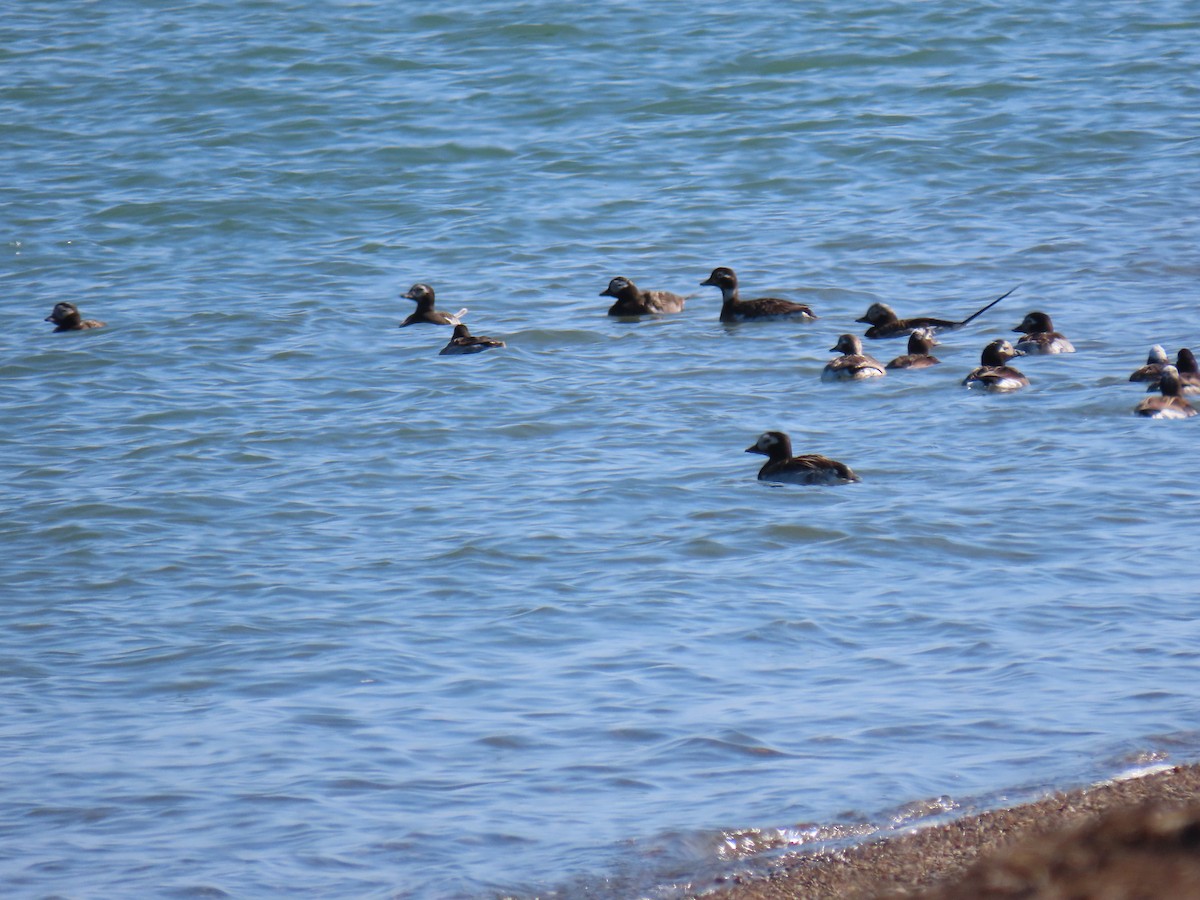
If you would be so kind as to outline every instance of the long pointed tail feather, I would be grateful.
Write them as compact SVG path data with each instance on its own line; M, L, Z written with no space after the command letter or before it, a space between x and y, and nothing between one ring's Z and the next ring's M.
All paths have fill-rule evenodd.
M1007 297L1018 288L1015 287L989 303L965 319L958 323L960 327L967 324L992 307Z

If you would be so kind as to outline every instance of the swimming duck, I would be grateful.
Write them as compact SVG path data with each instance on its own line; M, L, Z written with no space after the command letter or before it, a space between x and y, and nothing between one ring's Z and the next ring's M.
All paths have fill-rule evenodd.
M831 351L844 354L826 364L821 376L823 381L860 380L885 376L887 371L880 362L862 352L862 341L854 334L843 334Z
M1022 335L1017 341L1016 349L1027 355L1069 353L1076 350L1066 337L1054 330L1050 316L1041 312L1031 312L1025 316L1021 323L1011 330Z
M434 309L435 299L434 291L428 284L416 283L408 291L400 296L404 298L414 300L417 305L416 310L403 321L399 327L404 327L415 324L458 325L462 317L469 311L465 307L453 315Z
M865 315L855 321L871 325L865 333L866 338L877 339L892 338L907 335L918 329L926 329L931 332L956 329L966 325L1011 294L1017 288L1013 288L961 321L954 321L931 317L919 317L908 319L900 319L891 307L883 303L874 303L868 309Z
M50 315L43 320L56 324L55 332L62 332L106 327L106 323L96 320L84 319L75 305L65 301L56 303Z
M786 318L810 321L817 318L809 306L777 298L763 298L743 301L739 297L737 276L732 269L725 267L716 267L701 286L717 286L721 291L723 300L720 321L729 322Z
M599 296L615 297L616 301L608 311L607 315L625 317L674 313L683 311L685 300L683 296L667 291L640 291L633 282L624 277L619 276L610 280L607 287Z
M438 355L460 355L476 353L491 349L502 348L506 346L504 341L484 336L475 336L471 335L467 326L463 324L457 324L454 328L453 335L445 347L440 351Z
M930 367L939 364L940 360L930 354L931 349L939 343L934 337L932 332L927 327L911 331L908 341L907 354L897 357L887 364L886 369L913 369Z
M1009 360L1024 353L1014 348L1010 342L1004 339L997 339L986 345L981 354L981 365L966 376L962 383L965 386L972 387L977 385L991 391L1013 391L1029 385L1029 381L1025 375L1016 369L1006 365Z
M1142 400L1135 409L1135 414L1145 417L1167 419L1181 419L1196 415L1196 411L1186 399L1182 396L1178 370L1173 366L1168 365L1164 368L1160 381L1161 395L1148 397Z
M862 481L849 467L842 463L817 454L811 454L793 457L791 441L786 432L770 431L760 435L755 444L747 448L745 452L764 455L769 458L758 473L757 480L809 485L838 485Z
M1200 367L1195 356L1189 348L1182 348L1178 351L1175 365L1184 393L1200 392ZM1195 387L1196 391L1188 390Z
M1164 348L1160 345L1154 345L1149 352L1146 364L1133 372L1129 377L1129 382L1158 382L1163 369L1169 362Z

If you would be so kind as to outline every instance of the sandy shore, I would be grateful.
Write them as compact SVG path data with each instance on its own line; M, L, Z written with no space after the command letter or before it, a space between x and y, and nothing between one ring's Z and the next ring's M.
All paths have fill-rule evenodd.
M803 900L919 897L923 900L995 900L1020 897L1041 900L1131 900L1141 898L1200 898L1200 766L1188 765L1076 791L1055 794L1021 806L971 816L827 854L796 855L781 861L767 874L732 878L699 895L713 900Z

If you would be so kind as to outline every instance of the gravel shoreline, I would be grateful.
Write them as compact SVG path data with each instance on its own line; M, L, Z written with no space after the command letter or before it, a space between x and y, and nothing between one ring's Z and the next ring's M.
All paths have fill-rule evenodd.
M1005 898L1128 900L1135 898L1200 898L1200 765L1186 765L1082 789L1058 793L1008 809L995 810L865 843L846 850L786 857L765 874L735 877L695 895L711 900L865 900L869 898L920 898L926 900L998 900Z

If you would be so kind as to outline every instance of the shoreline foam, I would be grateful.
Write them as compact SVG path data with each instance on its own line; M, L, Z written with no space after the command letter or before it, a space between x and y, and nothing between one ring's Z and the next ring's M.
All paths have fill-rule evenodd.
M1154 770L1076 790L1054 793L1030 802L912 829L841 850L791 855L778 861L763 873L732 876L695 895L716 900L818 900L910 897L926 900L966 900L970 898L1065 898L1069 897L1150 898L1200 897L1200 764Z

